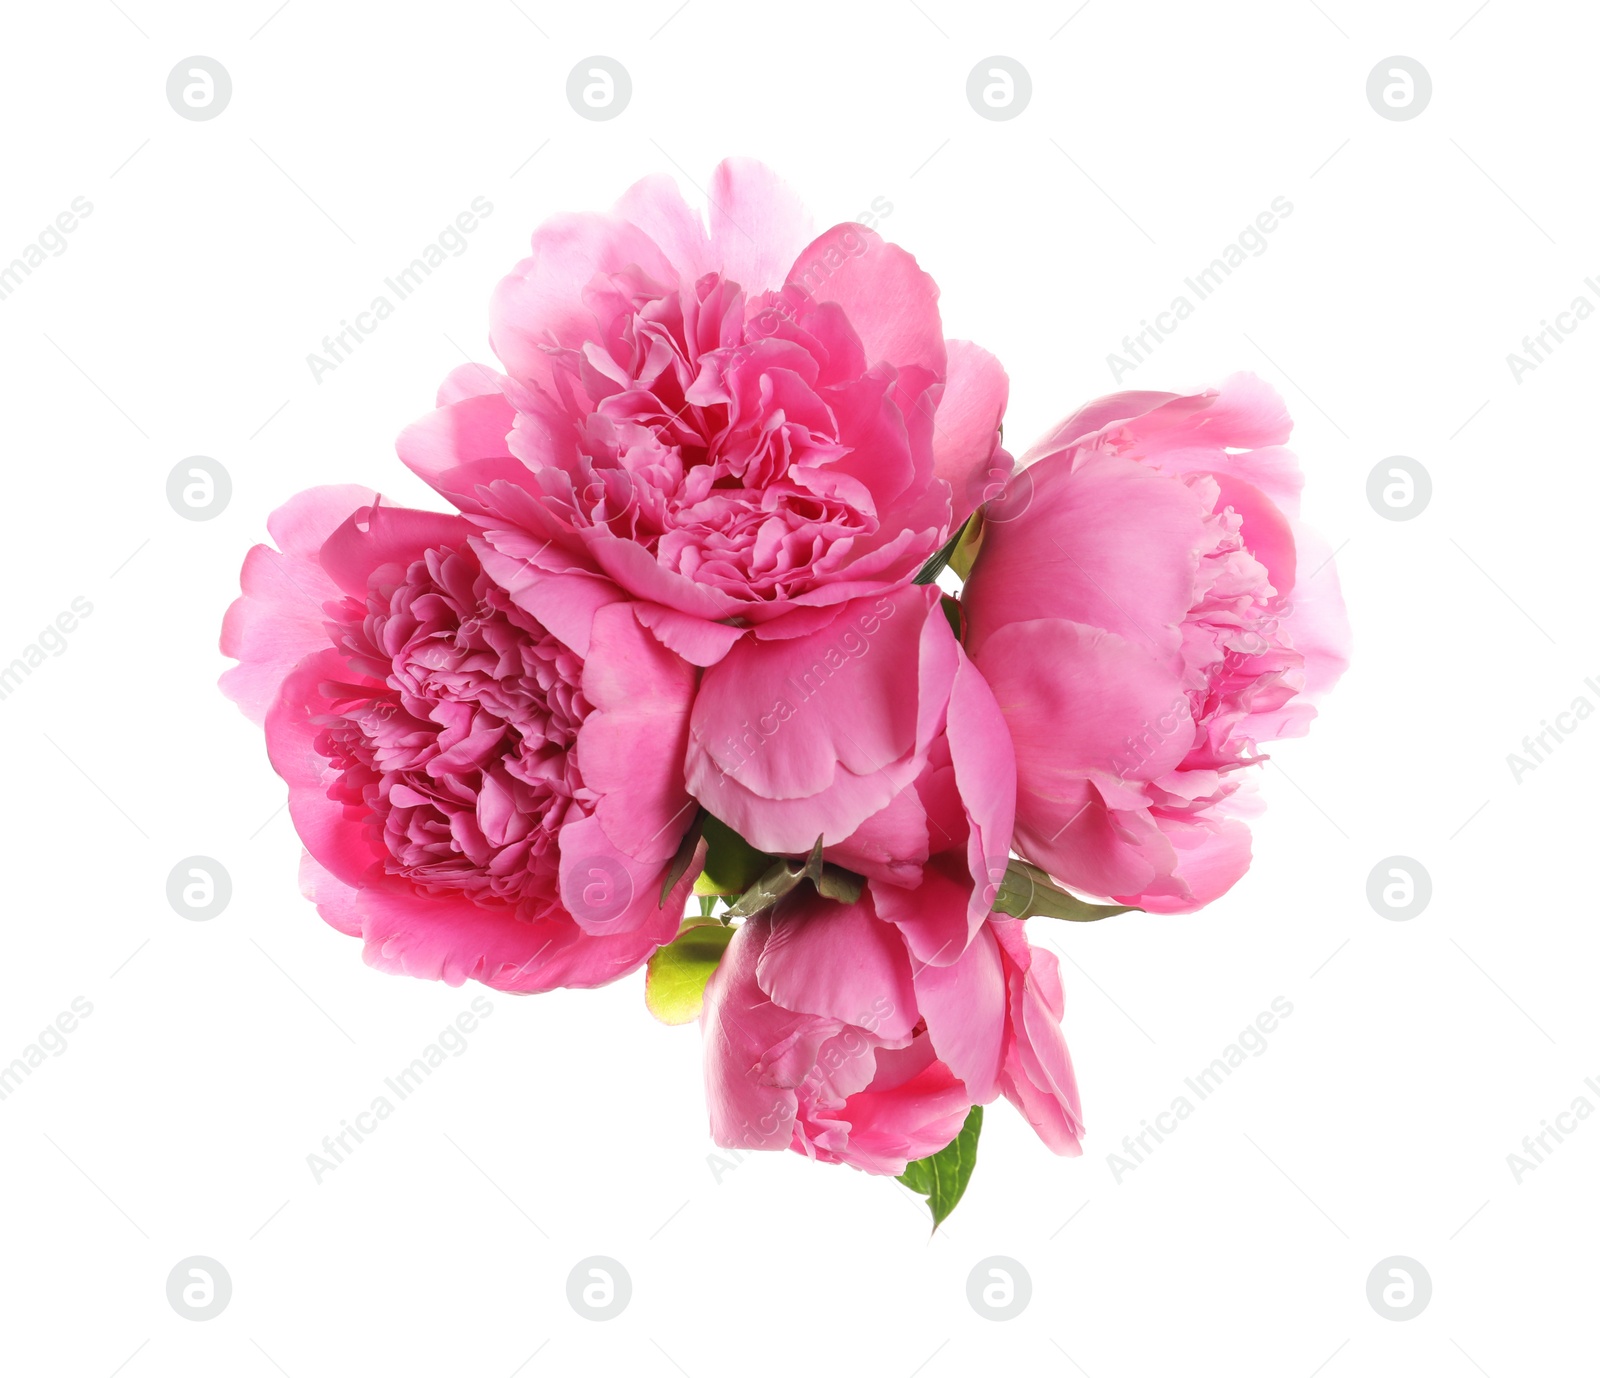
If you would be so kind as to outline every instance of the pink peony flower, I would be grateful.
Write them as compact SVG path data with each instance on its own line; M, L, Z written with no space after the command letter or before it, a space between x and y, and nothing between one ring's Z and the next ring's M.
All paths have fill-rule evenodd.
M1053 959L1028 947L1021 920L997 920L983 927L958 963L935 968L913 960L897 928L876 915L870 892L854 905L832 903L804 888L739 927L706 990L703 1016L706 1084L713 1139L725 1148L792 1149L825 1162L844 1162L870 1172L898 1176L909 1161L934 1154L957 1135L971 1105L1007 1095L1056 1152L1075 1153L1081 1131L1075 1082L1058 1022L1063 1008Z
M265 729L271 762L289 784L291 817L306 847L302 884L330 925L364 940L366 960L380 968L459 984L469 977L512 992L603 984L637 967L676 932L693 867L664 906L658 902L662 874L692 818L680 771L696 672L648 633L625 604L598 609L577 646L555 636L484 573L469 522L459 516L394 508L365 489L315 488L292 499L268 521L280 549L252 548L223 628L222 649L242 662L223 676L223 688Z
M1344 668L1349 631L1327 548L1297 521L1300 470L1285 444L1291 424L1280 397L1254 376L1240 375L1198 396L1124 392L1087 405L1031 450L986 533L964 595L968 651L993 688L1015 741L1018 771L1015 849L1067 885L1159 913L1192 911L1230 889L1250 864L1249 829L1234 815L1242 768L1260 759L1259 744L1307 730L1314 696L1330 687Z
M664 177L640 181L609 215L557 215L535 231L531 254L498 287L490 339L506 376L469 364L445 381L437 410L401 435L398 453L411 468L486 528L484 564L521 604L560 636L606 602L635 600L641 621L694 664L712 665L744 637L785 639L817 630L851 603L901 589L1011 464L997 439L1007 388L1004 370L981 348L943 339L935 284L908 253L851 222L816 235L794 194L761 164L733 159L713 173L708 226Z

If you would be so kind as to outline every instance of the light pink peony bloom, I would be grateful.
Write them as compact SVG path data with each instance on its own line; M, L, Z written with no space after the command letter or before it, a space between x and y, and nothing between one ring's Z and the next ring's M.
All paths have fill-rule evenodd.
M964 594L968 651L995 691L1017 748L1016 850L1067 885L1159 913L1192 911L1227 891L1249 867L1249 831L1236 816L1242 768L1260 759L1259 744L1307 730L1314 696L1330 687L1345 667L1349 631L1328 549L1297 520L1301 472L1285 444L1291 424L1280 397L1260 379L1241 374L1202 394L1122 393L1083 407L1030 452L991 522Z
M816 235L795 195L762 164L731 159L712 174L708 226L665 177L640 181L609 215L556 215L534 233L531 254L498 287L490 339L506 376L469 364L445 381L437 410L401 435L398 453L411 468L486 528L485 566L557 635L602 604L628 598L662 641L698 665L713 665L740 639L802 636L833 620L843 605L891 594L908 582L1011 463L997 441L1008 385L997 360L976 346L943 339L935 284L908 253L851 222Z
M1008 1096L1055 1152L1076 1153L1081 1130L1076 1087L1059 1024L1063 1004L1052 958L1028 947L1021 921L998 919L983 927L957 964L931 967L912 958L897 927L878 918L869 892L854 906L827 901L805 888L740 927L707 987L703 1015L706 1084L713 1138L722 1147L792 1150L889 1176L944 1147L958 1132L971 1105Z
M364 940L366 960L380 968L459 984L468 977L513 992L603 984L635 968L676 932L693 867L664 906L658 902L662 874L693 816L680 771L696 671L650 636L625 604L599 609L578 648L559 640L485 575L463 517L391 507L364 488L318 488L299 494L268 520L279 549L252 548L223 628L222 649L242 662L223 676L223 688L265 729L271 761L290 786L289 814L306 848L301 884L330 925Z

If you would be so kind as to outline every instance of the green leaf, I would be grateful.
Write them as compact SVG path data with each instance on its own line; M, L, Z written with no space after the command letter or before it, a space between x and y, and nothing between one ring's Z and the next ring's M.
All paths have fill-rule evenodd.
M1080 922L1093 921L1128 912L1138 912L1135 906L1096 905L1068 893L1052 883L1047 873L1019 859L1012 859L991 906L993 910L1018 918L1040 916Z
M947 1146L932 1156L911 1162L897 1180L927 1198L935 1231L956 1207L964 1193L976 1162L977 1146L983 1118L982 1107L975 1105L971 1109L959 1133Z
M704 989L736 930L713 920L690 919L685 921L673 942L658 949L647 962L645 993L647 1007L658 1020L669 1025L681 1025L694 1021L701 1013Z
M699 808L664 873L658 908L664 908L668 897L689 866L697 850L708 815L704 808Z
M708 814L704 819L703 832L708 848L703 872L696 882L694 892L700 896L736 895L744 892L771 867L774 857L758 850L722 821Z
M913 580L914 585L926 585L934 582L939 574L950 562L971 520L970 516L938 551L926 561Z

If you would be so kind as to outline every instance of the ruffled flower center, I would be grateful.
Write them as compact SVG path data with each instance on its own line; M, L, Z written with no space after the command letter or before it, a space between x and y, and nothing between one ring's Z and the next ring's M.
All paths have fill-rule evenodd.
M322 721L316 747L340 772L329 794L363 815L390 871L429 892L465 892L475 899L507 902L532 919L559 903L556 834L565 821L589 804L571 749L589 707L581 691L582 662L486 576L470 549L434 548L402 571L392 566L376 573L365 603L351 598L335 610L328 629L360 681L325 687L336 711Z
M1241 536L1242 518L1229 506L1218 506L1218 485L1207 475L1189 475L1183 480L1211 510L1205 522L1211 543L1199 554L1194 598L1181 632L1185 691L1195 729L1194 744L1179 769L1188 774L1182 794L1174 793L1166 802L1179 812L1196 812L1219 802L1238 787L1225 776L1241 767L1263 760L1249 729L1252 715L1274 712L1293 699L1301 686L1303 658L1284 636L1281 623L1288 611L1287 601L1271 584L1268 571L1247 549Z
M713 273L699 279L690 296L664 288L637 270L592 280L583 297L598 323L596 338L579 349L552 350L560 402L574 430L572 452L540 467L545 500L576 528L601 528L646 548L665 569L745 600L787 601L830 579L860 540L877 534L880 519L873 493L848 461L853 451L838 409L881 402L895 380L893 369L866 370L859 342L837 307L795 307L781 294L766 293L748 303L741 287Z

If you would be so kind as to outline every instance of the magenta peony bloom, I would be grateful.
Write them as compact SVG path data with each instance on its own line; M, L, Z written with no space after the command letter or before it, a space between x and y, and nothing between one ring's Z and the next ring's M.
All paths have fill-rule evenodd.
M628 598L662 641L698 665L712 665L743 637L786 638L817 631L849 603L901 589L1011 464L997 440L1008 384L999 363L977 346L943 339L935 284L909 254L853 222L813 235L808 217L790 190L761 164L732 159L713 173L708 227L667 178L647 178L628 191L611 215L557 215L534 232L531 255L498 287L490 339L507 375L472 365L455 370L439 394L439 409L400 436L401 459L486 529L485 567L558 636L602 604Z
M1015 742L1018 771L1015 849L1068 886L1160 913L1192 911L1227 891L1249 867L1249 830L1233 813L1243 767L1260 759L1259 744L1306 731L1314 695L1330 687L1344 668L1348 633L1335 573L1322 542L1297 522L1300 472L1285 444L1291 424L1281 399L1259 379L1242 374L1203 394L1123 393L1089 404L1033 448L992 521L963 595L969 652L994 689Z
M739 927L705 991L705 1074L713 1137L722 1147L792 1150L889 1176L944 1147L959 1131L970 1107L1006 1094L1056 1152L1076 1153L1081 1130L1075 1081L1058 1023L1063 1007L1053 959L1028 947L1021 920L997 919L986 925L956 964L936 968L913 960L896 926L878 918L869 893L853 906L834 903L803 889Z
M366 489L313 489L292 499L268 521L280 549L252 548L223 628L222 649L242 662L223 676L223 687L265 730L272 763L289 784L291 818L306 848L302 884L330 925L364 940L366 960L380 968L459 984L468 977L513 992L603 984L637 967L676 932L693 868L663 907L659 892L664 870L693 817L681 767L696 672L648 633L625 604L599 609L578 646L557 638L483 572L471 525L462 517L390 507Z

